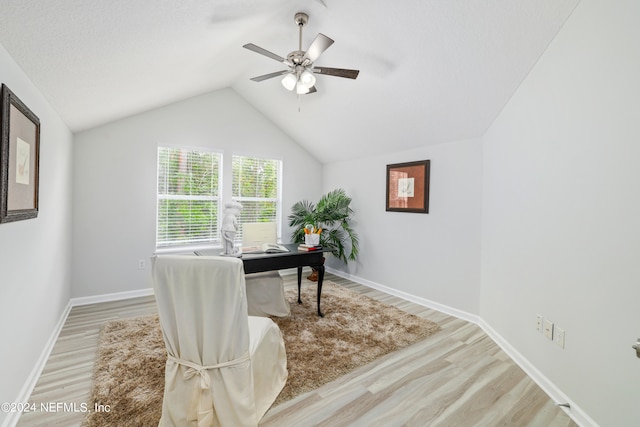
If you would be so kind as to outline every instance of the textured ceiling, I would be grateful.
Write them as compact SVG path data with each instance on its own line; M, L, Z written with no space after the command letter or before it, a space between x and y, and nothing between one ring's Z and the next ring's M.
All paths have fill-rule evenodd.
M0 41L74 132L206 92L230 87L324 163L326 162L480 136L485 132L580 0L407 0L399 1L311 0L55 0L0 0ZM300 10L311 15L302 37L304 50L319 31L336 41L317 61L316 65L361 70L357 80L318 75L317 93L300 97L285 90L277 78L257 83L248 78L284 69L281 63L241 48L251 42L284 57L297 48L298 31L292 16Z

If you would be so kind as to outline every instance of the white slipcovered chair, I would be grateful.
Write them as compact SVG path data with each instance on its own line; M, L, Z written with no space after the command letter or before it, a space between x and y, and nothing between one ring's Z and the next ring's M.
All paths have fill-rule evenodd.
M256 426L282 389L287 379L285 346L280 329L270 318L248 316L243 265L240 259L228 257L185 256L177 255L157 255L152 258L152 275L162 331L168 355L165 371L165 385L161 420L158 426L220 426L225 427Z
M249 316L271 316L284 317L290 315L290 307L285 298L284 289L284 282L278 271L269 271L267 272L255 273L245 275L248 310Z

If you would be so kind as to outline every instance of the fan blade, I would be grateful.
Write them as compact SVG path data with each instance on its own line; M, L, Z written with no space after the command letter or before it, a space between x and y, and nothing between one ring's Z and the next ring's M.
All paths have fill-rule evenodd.
M334 76L353 79L356 79L359 74L359 70L343 69L338 68L318 67L314 67L312 70L313 73Z
M288 64L288 61L284 58L267 50L255 45L251 43L247 44L246 43L243 47L247 49L257 53L268 57L282 63Z
M313 87L310 87L309 92L306 93L309 94L316 93L317 91L317 90L315 86L311 86Z
M308 49L303 57L303 63L305 59L309 59L310 62L314 62L320 55L334 43L335 41L321 33L318 34Z
M283 70L285 71L280 71L267 74L255 77L250 79L251 80L256 82L260 82L265 80L283 75L292 72L289 70Z

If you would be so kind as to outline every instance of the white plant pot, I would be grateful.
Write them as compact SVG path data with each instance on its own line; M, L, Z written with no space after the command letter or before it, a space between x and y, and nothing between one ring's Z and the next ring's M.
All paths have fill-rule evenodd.
M320 237L320 235L318 234L306 234L305 237L305 244L308 245L319 245Z

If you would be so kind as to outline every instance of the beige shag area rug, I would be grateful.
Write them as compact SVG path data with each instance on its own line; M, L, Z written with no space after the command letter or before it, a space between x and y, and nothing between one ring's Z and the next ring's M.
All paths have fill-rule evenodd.
M321 318L316 315L316 286L305 286L302 291L303 304L297 304L297 289L288 290L285 295L291 306L291 316L283 318L273 318L284 334L289 374L287 382L274 406L338 378L346 373L379 357L419 341L437 332L440 328L435 323L407 313L326 281L322 293L322 307L325 317ZM166 353L157 315L140 317L106 322L101 331L93 380L93 387L88 404L92 409L95 404L108 405L109 412L89 412L83 421L83 427L132 426L157 426L161 413Z

